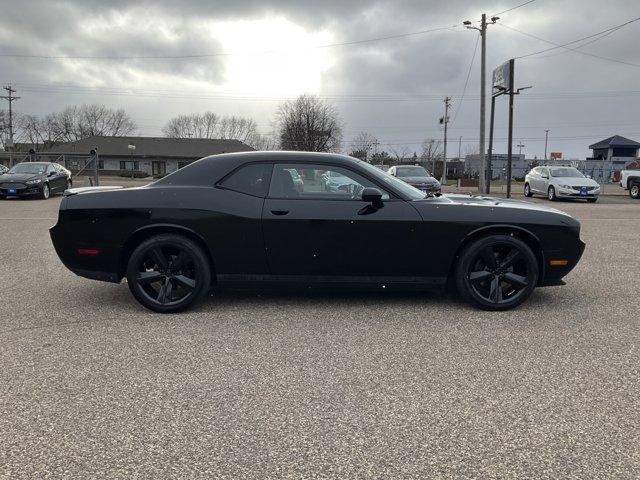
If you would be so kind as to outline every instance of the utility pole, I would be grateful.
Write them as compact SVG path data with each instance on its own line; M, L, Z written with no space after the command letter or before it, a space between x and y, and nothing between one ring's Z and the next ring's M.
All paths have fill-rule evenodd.
M9 122L8 126L9 130L9 138L8 147L9 145L10 158L9 162L10 166L13 166L13 161L11 153L13 149L14 145L13 138L13 122L12 105L13 101L17 100L21 97L12 96L17 91L10 86L12 85L9 85L2 88L7 91L9 95L0 96L0 99L8 100L9 104Z
M545 150L544 154L545 162L547 159L547 152L548 138L548 134L550 130L546 129L545 132Z
M444 136L443 159L443 172L441 178L441 184L446 184L446 171L447 149L447 129L449 120L448 113L450 106L451 98L447 96L444 101L445 105L445 115L440 119L440 123L444 125Z
M517 146L519 149L519 154L522 154L522 148L525 147L524 143L523 145L521 140Z
M484 192L487 172L486 169L485 134L486 100L486 38L487 26L490 24L495 24L499 17L494 16L488 24L486 14L483 13L481 17L480 28L472 26L472 22L468 20L463 22L464 26L469 29L474 29L479 31L481 36L481 77L480 108L480 129L479 144L480 164L479 187L479 192Z
M460 136L459 139L458 157L458 161L461 161L461 152L462 136Z

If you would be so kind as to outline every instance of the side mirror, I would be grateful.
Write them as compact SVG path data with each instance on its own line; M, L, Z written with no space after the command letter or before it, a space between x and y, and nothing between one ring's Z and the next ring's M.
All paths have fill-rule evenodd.
M545 174L541 175L541 178L545 179L549 179L549 176L547 175L543 175Z
M362 199L363 201L371 203L374 208L379 209L383 207L384 205L382 201L382 193L379 189L371 187L365 187L362 192Z
M50 177L56 175L56 172L54 171L50 172L49 172L47 176Z

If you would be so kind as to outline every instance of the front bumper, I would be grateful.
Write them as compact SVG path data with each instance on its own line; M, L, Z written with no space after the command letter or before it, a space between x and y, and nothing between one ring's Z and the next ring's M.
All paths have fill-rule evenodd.
M579 239L571 249L565 249L553 251L545 251L542 260L544 265L543 274L540 279L539 286L549 286L564 285L562 279L571 272L579 262L585 250L586 244ZM557 259L565 259L568 261L566 265L551 265L551 262Z
M34 185L27 185L26 187L8 188L0 188L0 194L4 197L23 197L37 195L41 194L42 190L42 184L38 184Z
M597 198L600 194L601 190L598 188L594 190L588 190L585 192L560 187L556 189L556 196L562 198L581 198L585 199L590 198Z

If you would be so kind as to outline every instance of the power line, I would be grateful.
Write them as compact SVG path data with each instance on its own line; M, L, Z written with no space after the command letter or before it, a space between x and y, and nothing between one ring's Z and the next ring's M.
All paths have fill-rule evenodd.
M498 16L503 14L514 10L532 3L537 0L530 0L515 6L503 11L494 14L491 16Z
M521 34L538 40L554 46L549 48L523 55L514 57L516 59L522 59L561 48L579 53L585 55L613 62L619 63L631 66L640 67L640 64L633 63L601 56L569 47L568 46L596 37L604 36L604 34L618 30L628 25L638 21L640 17L638 17L623 23L596 33L562 44L550 41L540 37L506 25L499 22L497 24L503 27L517 32Z
M452 126L454 124L460 110L462 103L464 99L471 73L477 51L478 43L479 45L480 36L477 36L475 45L473 53L467 74L462 93L455 111L453 118L451 122Z
M105 56L97 55L44 55L9 53L0 53L0 57L9 58L36 59L45 59L54 60L59 59L82 60L168 60L225 57L243 55L262 55L285 52L292 50L300 50L295 48L293 49L277 49L265 51L251 52L222 52L174 55ZM321 49L346 46L350 46L368 43L411 37L446 30L450 31L460 25L457 24L448 26L425 29L419 31L357 40L311 46L303 49Z

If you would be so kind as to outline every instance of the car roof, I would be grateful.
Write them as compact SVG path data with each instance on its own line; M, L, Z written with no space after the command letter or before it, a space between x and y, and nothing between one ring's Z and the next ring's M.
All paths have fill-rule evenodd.
M315 163L330 164L342 166L356 166L362 161L345 155L329 153L293 151L253 151L251 152L239 152L214 155L203 158L157 181L153 185L163 186L170 185L193 185L208 184L213 180L217 181L235 169L245 164L262 162L290 164L295 163Z

